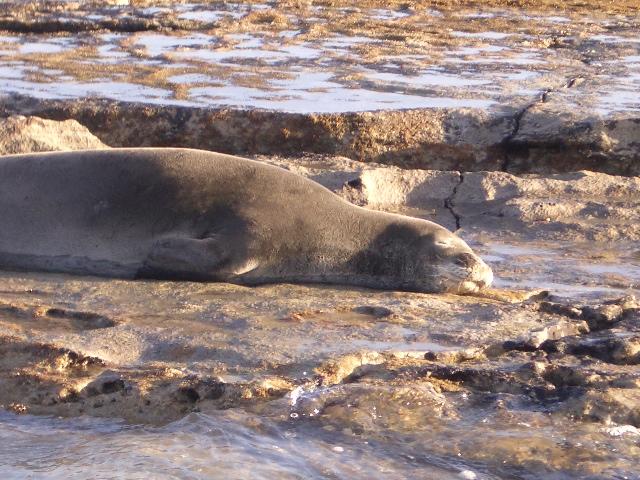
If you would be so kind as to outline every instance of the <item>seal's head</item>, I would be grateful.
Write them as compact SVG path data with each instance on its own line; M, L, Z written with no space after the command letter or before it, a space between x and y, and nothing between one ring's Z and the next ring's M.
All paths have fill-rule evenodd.
M436 293L446 292L455 293L473 293L490 285L493 280L493 274L489 266L461 239L443 227L428 221L404 218L391 224L373 240L367 249L365 268L382 280L386 287L414 291Z
M419 255L421 262L427 262L421 267L430 274L434 274L438 284L443 291L457 293L473 293L491 285L493 278L492 270L479 256L475 254L465 242L454 234L443 229L431 233L422 239L422 256Z

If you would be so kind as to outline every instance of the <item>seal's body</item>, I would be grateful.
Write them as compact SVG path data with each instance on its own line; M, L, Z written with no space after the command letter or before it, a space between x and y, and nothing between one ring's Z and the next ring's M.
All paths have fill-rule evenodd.
M130 278L154 278L222 281L244 284L278 282L333 283L428 292L471 292L491 283L491 271L464 242L444 228L424 220L368 210L349 204L319 184L277 167L237 157L195 150L144 148L19 155L0 157L0 268L61 272Z

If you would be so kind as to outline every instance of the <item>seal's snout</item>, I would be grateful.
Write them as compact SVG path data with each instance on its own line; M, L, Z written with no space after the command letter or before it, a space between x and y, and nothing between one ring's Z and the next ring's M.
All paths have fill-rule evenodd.
M481 289L490 286L493 281L493 274L491 268L479 257L472 253L462 253L456 258L455 263L467 272L466 277L460 284L459 289L459 293L471 293L476 292Z

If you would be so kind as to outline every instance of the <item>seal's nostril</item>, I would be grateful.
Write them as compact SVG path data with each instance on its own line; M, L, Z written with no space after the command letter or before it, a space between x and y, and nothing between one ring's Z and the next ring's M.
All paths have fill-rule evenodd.
M356 189L360 189L364 186L363 185L361 178L357 178L355 179L349 180L347 183L348 186Z

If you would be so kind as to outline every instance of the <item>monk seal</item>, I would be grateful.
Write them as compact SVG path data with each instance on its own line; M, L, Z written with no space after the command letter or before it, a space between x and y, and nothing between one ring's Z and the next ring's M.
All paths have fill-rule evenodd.
M12 155L0 158L0 268L74 273L113 277L219 281L248 285L281 282L348 284L367 287L425 292L474 292L492 282L492 271L461 239L435 223L401 215L372 211L350 204L317 183L280 168L238 157L190 149L140 148Z

